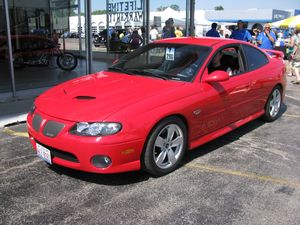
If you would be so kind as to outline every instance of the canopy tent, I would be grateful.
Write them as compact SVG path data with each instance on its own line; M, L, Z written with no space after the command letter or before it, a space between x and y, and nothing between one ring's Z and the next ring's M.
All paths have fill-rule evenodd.
M293 28L300 28L300 15L296 15L298 16L295 16L282 20L272 23L271 26L274 28L280 28L284 29Z
M150 15L150 25L153 25L154 23L154 17L159 17L161 22L161 26L162 28L165 24L165 21L170 18L172 18L174 22L174 26L180 26L184 27L185 25L185 13L182 12L184 11L176 11L169 7L163 11L159 11L151 12Z

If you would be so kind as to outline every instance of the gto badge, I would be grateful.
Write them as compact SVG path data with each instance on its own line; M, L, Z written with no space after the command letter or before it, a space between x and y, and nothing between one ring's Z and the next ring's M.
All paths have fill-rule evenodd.
M198 110L194 110L193 113L193 114L197 116L201 113L201 109L196 109Z

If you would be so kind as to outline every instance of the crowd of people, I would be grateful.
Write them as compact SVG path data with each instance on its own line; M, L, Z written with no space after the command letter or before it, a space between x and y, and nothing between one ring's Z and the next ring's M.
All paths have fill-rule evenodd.
M278 30L272 31L270 23L266 23L262 29L257 28L253 29L252 34L246 29L243 21L239 20L237 23L237 28L231 31L227 29L220 27L217 31L218 23L212 23L211 28L206 34L207 37L211 37L230 38L243 41L249 42L263 49L272 50L278 50L283 52L285 56L287 66L287 70L288 76L295 76L296 80L291 82L295 84L300 84L300 29L295 29L288 39L284 40L282 31L276 32ZM225 29L226 35L224 32Z
M109 46L111 51L126 50L133 50L138 48L144 44L145 36L145 30L142 26L141 28L129 28L125 30L109 29L110 46ZM150 42L160 39L170 38L177 37L184 37L184 32L182 27L178 26L175 27L173 18L169 18L169 19L165 21L165 26L162 28L162 32L159 32L157 26L153 25L149 32L149 38ZM103 39L107 38L106 37L106 32L102 33Z
M266 23L263 28L258 27L252 30L251 33L246 28L245 24L242 20L238 20L236 29L232 30L228 29L224 25L220 26L216 23L211 23L211 29L206 34L207 37L228 38L249 42L263 49L271 50L275 49L283 52L287 63L287 72L289 76L296 76L296 80L292 83L300 84L300 29L295 29L288 39L283 40L283 31L271 30L271 23ZM138 29L127 29L127 30L118 32L114 30L110 30L110 50L130 50L138 48L144 44L145 36L145 30L143 27ZM174 20L171 18L165 21L165 25L160 32L155 25L151 26L149 33L149 41L151 42L160 39L180 37L184 36L184 31L182 27L174 26Z

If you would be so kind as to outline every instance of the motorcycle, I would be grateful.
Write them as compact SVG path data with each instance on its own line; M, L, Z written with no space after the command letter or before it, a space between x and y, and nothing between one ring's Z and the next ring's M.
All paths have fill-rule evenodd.
M70 71L76 68L78 63L78 61L76 57L73 53L68 52L64 52L57 47L56 48L52 48L40 50L38 54L35 50L34 54L24 54L24 52L16 52L14 55L14 59L13 63L15 68L22 68L25 66L49 66L50 63L53 57L57 57L56 60L57 66L61 69L66 71Z

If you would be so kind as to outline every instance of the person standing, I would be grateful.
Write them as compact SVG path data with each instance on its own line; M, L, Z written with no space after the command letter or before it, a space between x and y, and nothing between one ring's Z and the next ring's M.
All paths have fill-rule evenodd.
M258 47L264 49L273 50L275 42L276 42L276 37L275 33L271 30L271 27L269 23L266 23L264 27L264 31L259 33L259 35L257 37L257 41Z
M143 40L141 36L139 35L138 30L134 30L130 38L130 42L129 40L130 45L130 49L134 50L135 49L139 48L143 42Z
M152 42L158 39L158 33L159 35L157 28L156 30L156 25L155 25L151 27L151 29L149 33L150 37L150 41Z
M162 36L163 39L167 38L171 38L176 37L175 33L174 22L173 18L169 18L169 19L165 21L165 26L163 27Z
M291 61L292 71L295 75L296 76L296 80L291 83L298 84L299 86L300 82L300 41L299 37L300 33L300 29L298 28L296 28L294 32L294 48L292 53L291 54Z
M223 28L221 27L219 30L219 34L220 38L225 38L225 36Z
M175 32L175 34L177 38L182 37L183 37L183 34L180 28L181 27L176 27Z
M207 37L220 37L219 33L216 29L217 27L217 23L212 23L211 26L211 28L206 34Z
M288 61L287 63L287 67L286 71L288 76L293 76L293 72L295 72L295 70L293 68L293 56L295 53L297 49L297 47L296 45L298 41L298 37L296 33L297 32L294 32L289 39L289 41L287 45L286 53L286 57Z
M231 36L229 37L237 40L240 40L248 42L252 40L252 37L248 30L244 28L244 24L242 20L238 20L237 24L238 28L232 32Z

